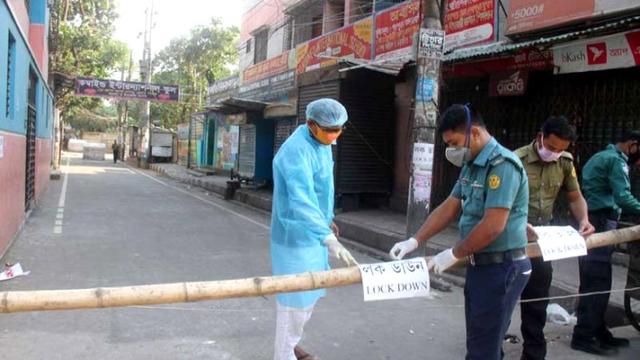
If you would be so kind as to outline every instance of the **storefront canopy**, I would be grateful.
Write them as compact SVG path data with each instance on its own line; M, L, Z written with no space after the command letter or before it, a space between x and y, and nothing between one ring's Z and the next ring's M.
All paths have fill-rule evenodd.
M225 114L235 114L245 112L262 112L270 103L235 97L229 97L206 107L208 110L221 112Z

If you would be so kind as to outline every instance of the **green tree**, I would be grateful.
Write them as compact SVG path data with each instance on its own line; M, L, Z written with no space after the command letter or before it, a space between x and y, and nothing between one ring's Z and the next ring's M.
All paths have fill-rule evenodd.
M169 45L159 52L154 61L154 68L158 69L151 80L155 83L170 84L179 84L181 91L181 100L178 104L164 103L151 103L151 118L160 120L163 126L173 128L179 123L187 122L191 113L203 110L206 103L208 79L219 79L231 75L234 67L237 62L237 51L235 47L239 32L236 27L224 27L219 19L213 18L210 24L193 28L187 36L180 37L172 40Z
M114 0L54 0L51 9L50 66L54 81L55 97L56 105L61 111L63 116L72 115L82 109L88 110L98 108L101 103L101 99L73 97L73 79L78 76L85 76L107 78L112 71L128 61L128 50L125 43L112 39L113 29L113 23L117 17Z

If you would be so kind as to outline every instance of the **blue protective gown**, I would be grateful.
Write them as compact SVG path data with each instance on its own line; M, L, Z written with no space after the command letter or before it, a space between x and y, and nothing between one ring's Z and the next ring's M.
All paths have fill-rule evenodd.
M273 275L329 270L328 251L323 241L332 231L330 227L334 216L334 196L332 146L322 145L313 138L307 126L303 125L297 128L281 147L274 158L273 167L274 188L271 227L271 250ZM318 299L327 293L324 289L308 291L278 294L277 299L281 305L298 308L305 308L314 304Z

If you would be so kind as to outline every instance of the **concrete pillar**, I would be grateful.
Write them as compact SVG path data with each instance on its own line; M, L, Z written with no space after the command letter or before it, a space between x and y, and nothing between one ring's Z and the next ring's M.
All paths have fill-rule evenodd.
M414 146L419 143L422 148L428 144L435 148L437 109L439 102L440 59L433 59L417 58L416 79L418 86L423 82L433 82L434 89L432 101L423 101L414 96L415 104L413 132L412 136ZM419 193L421 187L424 191L425 184L430 183L433 176L439 176L432 173L433 169L423 169L423 164L418 164L412 158L408 208L407 212L407 236L413 236L423 223L432 209L430 195L425 196L424 192ZM441 30L439 5L437 0L424 0L424 13L423 28ZM430 161L433 165L433 153Z

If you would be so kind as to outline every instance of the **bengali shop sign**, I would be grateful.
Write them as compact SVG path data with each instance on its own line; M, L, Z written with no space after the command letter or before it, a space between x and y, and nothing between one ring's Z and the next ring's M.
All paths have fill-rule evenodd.
M120 81L81 77L75 79L75 95L79 96L102 97L124 99L160 101L179 101L179 86L175 85L148 84L140 82Z
M592 39L573 42L555 46L553 50L554 63L557 73L569 73L632 67L640 65L640 30L636 30Z
M489 90L489 97L518 96L524 95L526 91L528 79L528 71L524 70L516 70L514 71L506 71L494 73L490 75Z
M445 41L446 49L451 50L457 48L489 42L493 41L495 37L494 33L496 14L495 0L446 0L445 30L446 34Z
M296 70L298 74L337 63L337 60L341 58L350 58L364 60L371 60L372 18L367 18L348 26L309 41L296 47Z
M637 0L574 0L570 1L550 0L510 0L509 7L506 34L509 35L547 28L597 17L601 17L620 12L629 10L640 7L640 2Z
M243 73L242 83L249 83L263 79L286 71L290 69L290 57L293 53L291 51L287 51L277 56L247 68Z
M375 47L375 53L376 59L410 55L413 43L413 37L419 31L420 25L420 0L411 0L380 12L376 16Z
M553 50L539 50L536 48L528 48L517 51L514 55L493 59L474 61L456 65L445 69L447 76L456 77L466 77L483 76L489 73L499 72L507 70L548 70L553 68Z

